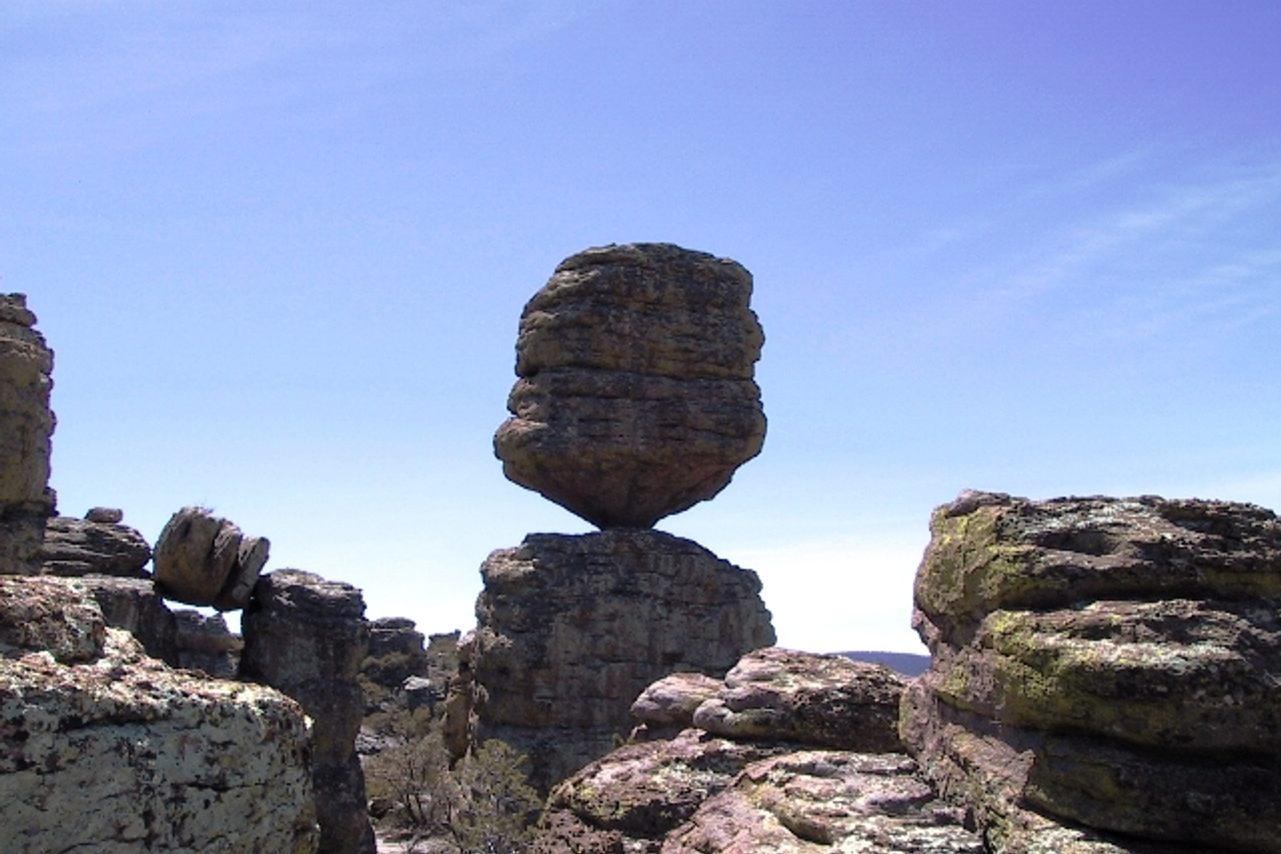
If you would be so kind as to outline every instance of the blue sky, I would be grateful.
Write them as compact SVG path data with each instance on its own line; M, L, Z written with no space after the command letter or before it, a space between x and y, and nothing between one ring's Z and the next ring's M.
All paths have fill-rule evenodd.
M0 11L0 289L25 293L56 353L53 478L63 514L114 504L151 540L178 506L202 502L273 541L271 567L298 566L362 586L372 616L407 614L429 632L471 627L482 559L533 531L586 532L585 522L505 480L490 448L512 381L518 313L565 255L602 243L660 239L732 257L753 271L766 344L757 372L770 425L764 449L718 498L658 524L761 574L781 644L814 650L919 648L909 627L912 575L928 536L929 511L970 486L1032 496L1151 493L1246 500L1281 509L1281 51L1281 5L1272 2L868 3L40 2L8 0Z

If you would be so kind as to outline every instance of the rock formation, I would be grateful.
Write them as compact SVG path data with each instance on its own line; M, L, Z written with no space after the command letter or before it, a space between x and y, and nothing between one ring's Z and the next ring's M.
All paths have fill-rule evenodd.
M148 655L172 666L180 666L179 650L175 617L156 590L150 579L127 578L99 575L85 575L77 579L79 586L90 593L98 604L108 626L129 632L141 644Z
M902 732L944 794L972 806L993 850L1110 852L1160 850L1277 852L1281 833L1281 521L1271 512L1251 505L1207 501L1089 498L1035 502L989 493L966 493L933 514L932 539L917 575L915 624L934 655L933 667L906 693Z
M599 527L651 527L657 520L718 494L741 464L760 452L766 426L754 374L764 337L750 304L752 276L736 262L666 244L637 244L589 249L565 260L523 310L517 345L517 382L507 403L512 416L496 432L495 449L508 479L540 493Z
M212 606L220 610L242 609L246 606L262 569L268 559L269 541L261 537L246 537L236 525L200 507L184 507L171 517L158 538L153 556L156 582L165 597L189 604Z
M328 581L312 573L287 568L262 575L242 620L244 646L241 658L241 675L274 687L298 701L314 721L312 737L312 771L320 828L322 852L374 852L374 840L366 809L364 778L354 745L364 711L364 698L356 676L368 650L368 625L364 619L364 602L359 590L348 584Z
M756 573L730 565L691 541L646 529L616 529L583 536L529 535L519 548L494 551L481 567L485 586L477 604L478 628L460 653L476 721L471 743L497 737L529 755L531 783L543 789L605 752L630 729L629 707L639 692L655 679L679 669L722 676L744 653L775 642ZM461 709L454 707L452 724L457 739Z
M911 758L899 751L894 722L904 682L883 667L843 659L770 648L745 656L721 684L677 673L649 687L635 703L641 737L673 726L686 727L671 739L633 742L588 765L553 790L533 849L540 854L619 854L636 851L688 854L718 852L925 852L936 854L982 854L981 841L963 825L964 811L939 801ZM699 722L718 721L731 708L753 724L731 736L702 730Z
M308 740L305 717L296 703L270 688L197 678L148 658L129 634L107 626L98 607L81 582L55 578L0 578L0 808L0 849L7 851L315 851L317 835L307 760Z
M181 609L173 612L176 626L175 644L179 666L189 669L199 670L218 678L233 678L237 676L243 642L240 636L229 631L226 621L221 614L207 616L191 609Z
M39 573L39 553L46 519L54 511L54 494L46 487L49 474L50 440L55 421L49 406L53 354L34 327L37 318L26 307L25 295L17 294L0 295L0 575Z
M150 546L138 531L120 523L124 515L116 510L115 522L101 521L111 517L100 514L95 518L76 519L71 517L55 516L46 520L43 545L38 554L43 573L64 576L80 576L92 573L113 576L141 578L148 575L144 568L151 558Z

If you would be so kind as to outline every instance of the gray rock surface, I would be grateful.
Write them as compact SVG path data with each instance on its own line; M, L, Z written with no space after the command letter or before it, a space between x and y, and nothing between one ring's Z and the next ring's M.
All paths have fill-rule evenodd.
M202 671L217 678L235 678L238 673L240 655L243 648L243 642L240 636L230 631L222 614L206 615L192 609L180 609L173 612L176 625L175 647L179 666Z
M270 688L193 677L147 657L129 633L108 627L97 605L79 580L46 578L0 579L0 737L0 849L7 851L95 851L315 852L317 836L307 757L309 752L305 717L296 703Z
M54 516L46 520L43 543L39 555L43 573L62 576L78 576L92 574L138 578L148 577L145 567L151 558L151 548L139 531L121 524L78 519L72 517Z
M1038 502L990 493L966 493L933 514L931 542L917 575L915 624L934 655L932 667L907 690L901 732L944 793L972 806L994 850L1135 851L1178 844L1202 851L1277 852L1281 832L1281 523L1271 511L1245 504L1140 498L1075 498Z
M512 417L497 430L494 447L508 478L547 497L599 527L650 527L659 519L717 495L742 463L760 453L766 423L753 373L764 340L761 328L749 305L753 278L740 264L668 244L634 244L590 249L566 259L523 310L517 345L517 382L507 402Z
M690 727L672 738L629 743L584 768L553 789L533 847L536 852L708 854L712 852L933 852L937 854L983 854L981 839L965 826L965 811L941 802L912 759L900 752L880 752L873 745L897 745L894 719L865 713L902 693L903 681L872 664L847 673L844 659L768 648L746 655L717 687L683 674L650 685L634 707L645 723L668 724L673 708L681 718L694 697L703 696L699 709L738 695L749 682L771 712L756 719L751 731L731 738ZM836 731L844 742L869 746L862 752L824 748Z
M355 746L364 711L364 697L356 678L368 649L368 625L364 617L365 604L359 590L348 584L328 581L315 574L293 569L282 569L261 576L242 621L243 646L240 675L271 686L297 700L314 721L312 733L312 767L322 851L374 853L374 839L367 813L363 774Z
M530 781L542 790L608 750L631 730L629 707L651 681L680 669L721 676L747 651L774 643L774 634L755 573L730 565L693 542L652 530L620 529L579 536L541 534L528 536L519 548L493 552L481 567L485 587L477 602L478 629L460 652L464 677L459 688L470 700L470 710L451 700L450 713L457 751L461 717L469 710L472 743L496 737L530 755Z
M123 511L118 508L113 508L98 506L87 511L84 517L85 521L109 524L119 524L123 522Z
M0 294L0 575L35 574L40 571L39 551L43 537L45 519L53 513L55 501L53 492L47 488L50 460L50 439L56 421L49 405L52 380L53 354L40 333L33 328L37 318L27 309L25 296L21 294Z
M261 537L246 537L236 525L200 507L184 507L172 516L157 539L153 556L156 584L167 598L194 605L211 606L221 610L241 609L247 605L260 573L268 558L269 540Z
M177 623L174 616L149 579L94 575L85 575L77 578L80 587L92 594L101 609L108 626L129 632L139 641L148 655L172 666L180 666Z

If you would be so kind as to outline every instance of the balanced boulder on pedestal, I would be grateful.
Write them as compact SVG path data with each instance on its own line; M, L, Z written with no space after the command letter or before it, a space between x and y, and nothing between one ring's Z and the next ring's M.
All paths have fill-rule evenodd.
M727 485L737 467L760 452L766 427L759 392L753 376L764 335L749 305L753 277L737 262L667 244L633 244L590 249L566 259L523 310L517 344L517 382L508 400L511 417L496 432L495 449L508 479L538 492L599 527L650 527L659 519L712 497Z

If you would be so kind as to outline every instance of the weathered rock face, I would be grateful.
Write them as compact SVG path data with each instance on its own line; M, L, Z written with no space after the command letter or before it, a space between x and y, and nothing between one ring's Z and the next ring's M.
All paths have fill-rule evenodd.
M25 295L0 293L0 574L37 574L40 570L39 552L46 518L53 512L54 494L47 488L50 456L50 440L55 421L49 405L53 356L44 339L34 328L36 317L26 307Z
M915 624L934 655L933 667L907 692L902 733L945 793L973 804L991 843L997 850L1140 850L1138 840L1188 844L1198 850L1277 852L1281 832L1281 523L1272 512L1250 505L1218 502L1088 498L1034 502L986 493L966 493L932 517L932 540L917 575Z
M260 573L268 558L269 540L261 537L246 537L236 525L199 507L184 507L172 516L157 539L154 555L155 581L164 596L187 604L212 606L220 610L240 609L247 605Z
M150 546L138 531L123 524L55 516L46 520L43 545L39 553L43 573L62 576L80 576L92 573L113 576L142 578L148 575L144 568L151 558Z
M653 680L678 669L723 675L744 652L774 643L774 635L756 574L724 562L693 542L651 530L626 529L579 536L529 535L519 548L493 552L481 568L485 587L477 603L478 628L460 653L477 719L476 739L499 738L530 755L530 780L542 789L609 750L630 728L628 710L635 697Z
M145 656L134 638L108 626L81 582L54 578L0 579L0 741L0 848L6 851L315 851L317 835L307 758L309 750L305 717L296 703L270 688L195 678Z
M374 853L374 837L367 815L363 775L354 745L364 712L364 698L356 676L368 650L368 625L363 616L365 607L360 591L348 584L328 581L312 573L285 568L260 577L250 605L242 620L243 646L240 675L272 686L298 701L314 721L312 737L312 765L317 811L321 829L321 851Z
M508 478L541 494L600 527L651 527L657 520L718 494L738 467L761 451L766 423L753 374L764 336L750 307L752 276L736 262L666 244L636 244L590 249L566 259L523 310L517 346L517 381L507 404L513 416L498 429L494 447Z
M743 699L748 684L763 710L751 732L728 737L689 727L671 739L631 743L590 764L553 790L535 845L535 852L706 854L713 852L933 852L937 854L980 854L984 850L977 835L964 827L962 811L940 802L909 756L881 749L897 743L894 717L866 710L897 708L905 683L886 669L842 659L770 648L748 654L719 685L685 675L672 675L647 688L635 705L644 732L684 720L707 719L704 709L722 709ZM824 747L838 731L847 749ZM813 725L818 708L825 724ZM697 711L685 711L699 697Z
M199 670L218 678L233 678L237 676L243 642L239 635L230 632L225 620L221 614L207 616L191 609L181 609L174 612L176 632L175 644L179 666L189 669Z
M149 579L127 578L98 575L86 575L78 578L79 586L93 595L101 610L108 626L130 632L140 643L148 655L172 666L181 666L175 617Z

